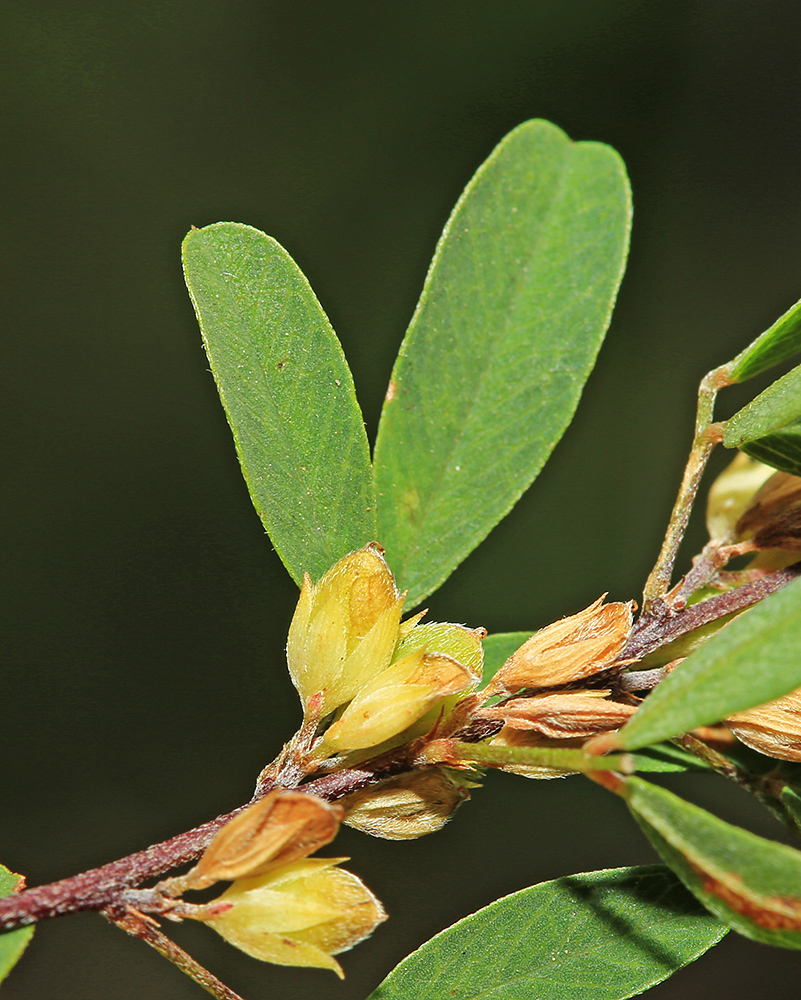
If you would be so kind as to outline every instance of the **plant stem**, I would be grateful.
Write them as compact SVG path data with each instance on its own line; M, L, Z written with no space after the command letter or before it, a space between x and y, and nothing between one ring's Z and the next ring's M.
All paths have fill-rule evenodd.
M634 627L627 644L619 656L621 662L638 660L684 635L705 625L751 606L793 581L801 572L801 562L733 589L678 610L663 605L644 612Z
M676 556L686 528L702 475L711 452L720 439L720 428L712 422L715 399L719 390L730 383L730 366L722 366L706 375L699 385L695 431L694 438L677 498L673 508L664 541L656 563L646 582L643 595L643 613L647 614L662 600L669 589Z
M126 891L168 871L197 859L222 827L251 803L247 803L198 827L106 865L54 883L35 887L0 899L0 933L43 920L81 911L105 910L116 903L124 904ZM325 775L303 785L301 790L330 802L398 773L413 769L412 759L417 745L410 745L393 750L357 767ZM260 799L275 786L260 780L259 787L251 802Z
M501 767L505 765L526 765L578 772L601 771L618 771L629 774L633 769L633 758L626 754L609 757L588 757L579 749L541 748L494 746L484 744L468 743L451 740L454 757L461 762L468 761L481 765Z
M241 996L230 989L162 932L156 922L131 907L127 907L122 913L117 914L111 909L104 911L103 915L111 922L131 935L144 941L172 963L218 1000L244 1000Z

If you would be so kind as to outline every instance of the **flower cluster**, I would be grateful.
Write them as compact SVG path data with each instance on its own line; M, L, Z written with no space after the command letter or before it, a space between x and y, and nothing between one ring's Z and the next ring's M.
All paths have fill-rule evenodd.
M307 724L326 722L314 751L319 758L375 748L400 737L411 738L410 728L450 699L474 690L481 676L483 630L472 631L458 625L444 624L420 625L421 613L404 623L400 622L404 595L399 593L379 547L373 543L343 558L315 584L306 574L286 647L290 674L303 702Z
M365 939L386 916L380 903L357 876L338 867L343 858L309 858L310 854L331 841L337 833L344 809L302 792L277 789L249 807L222 828L195 867L186 875L161 884L169 894L204 888L219 881L233 882L220 897L205 905L176 904L174 915L204 921L238 949L256 958L278 964L327 968L344 975L334 956Z

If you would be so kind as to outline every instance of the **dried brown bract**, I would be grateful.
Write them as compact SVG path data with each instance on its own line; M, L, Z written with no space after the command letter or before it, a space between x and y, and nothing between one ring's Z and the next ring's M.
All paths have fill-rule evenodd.
M184 887L198 889L219 881L231 881L245 877L255 877L308 856L335 838L344 811L343 807L301 792L276 789L261 800L248 807L223 827L213 840L196 866L184 879Z
M386 780L378 785L351 794L340 801L347 808L343 823L373 836L393 840L414 839L440 829L448 820L459 805L469 797L468 789L476 784L442 768L433 768L405 774Z
M801 553L801 478L780 472L771 476L757 492L736 524L735 531L738 539L751 539L758 549L778 548Z
M735 734L739 740L752 748L768 756L791 761L801 761L801 688L785 696L766 704L734 715L724 721L728 729Z
M608 700L609 691L585 691L540 695L513 699L501 705L483 709L476 714L476 718L495 719L514 729L536 731L549 738L558 739L577 737L587 737L619 728L626 722L636 710L636 706Z
M549 688L581 680L599 672L618 657L626 643L632 626L632 604L615 602L604 605L602 597L586 609L543 628L528 640L512 655L495 675L485 691L487 697L497 694L509 694L525 689Z

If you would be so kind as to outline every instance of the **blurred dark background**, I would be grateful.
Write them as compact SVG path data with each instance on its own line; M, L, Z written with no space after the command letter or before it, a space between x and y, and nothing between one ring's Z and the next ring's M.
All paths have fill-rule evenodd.
M607 342L573 424L529 495L429 603L432 617L502 630L533 628L579 609L606 590L616 600L637 596L658 547L690 437L695 386L705 371L729 358L801 295L801 6L779 0L459 2L145 0L115 6L91 0L4 0L0 70L3 468L2 491L3 778L0 860L38 884L111 860L239 804L300 717L283 661L283 645L296 594L250 505L180 273L179 244L189 226L231 219L260 227L282 241L306 273L344 343L372 436L396 349L413 309L437 236L463 185L508 129L533 116L551 119L576 139L604 140L620 151L630 171L636 205L631 260ZM203 927L178 928L178 938L246 998L363 998L400 958L435 931L499 895L565 873L652 861L652 854L616 799L580 778L537 783L494 774L442 834L396 845L345 832L337 846L386 904L392 920L343 961L349 978L264 966L235 952ZM148 949L87 914L44 925L2 991L7 1000L194 999L201 991ZM651 993L656 998L798 998L799 957L734 937ZM779 832L743 795L697 776L677 786L759 833ZM703 544L703 525L694 526L690 550Z

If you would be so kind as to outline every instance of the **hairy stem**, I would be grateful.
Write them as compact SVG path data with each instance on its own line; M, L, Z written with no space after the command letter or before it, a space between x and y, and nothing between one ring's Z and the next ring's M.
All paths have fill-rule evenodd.
M35 887L0 899L0 932L75 912L106 910L116 903L126 903L126 892L166 872L195 860L202 854L218 831L246 807L248 803L193 829L109 864L54 883ZM301 790L331 802L392 775L413 769L412 761L417 745L411 744L382 755L353 769L347 769L322 776L303 785ZM276 785L266 783L260 775L259 787L251 802L260 799Z
M661 602L669 588L677 552L684 535L702 476L711 452L720 439L719 427L712 422L715 398L719 390L730 383L728 366L724 366L706 374L699 387L695 431L693 443L659 556L646 582L643 595L643 612L647 614L657 603Z
M105 910L103 915L112 923L151 946L218 1000L244 1000L241 996L229 988L163 933L154 921L129 906L122 913L117 913L112 909Z

